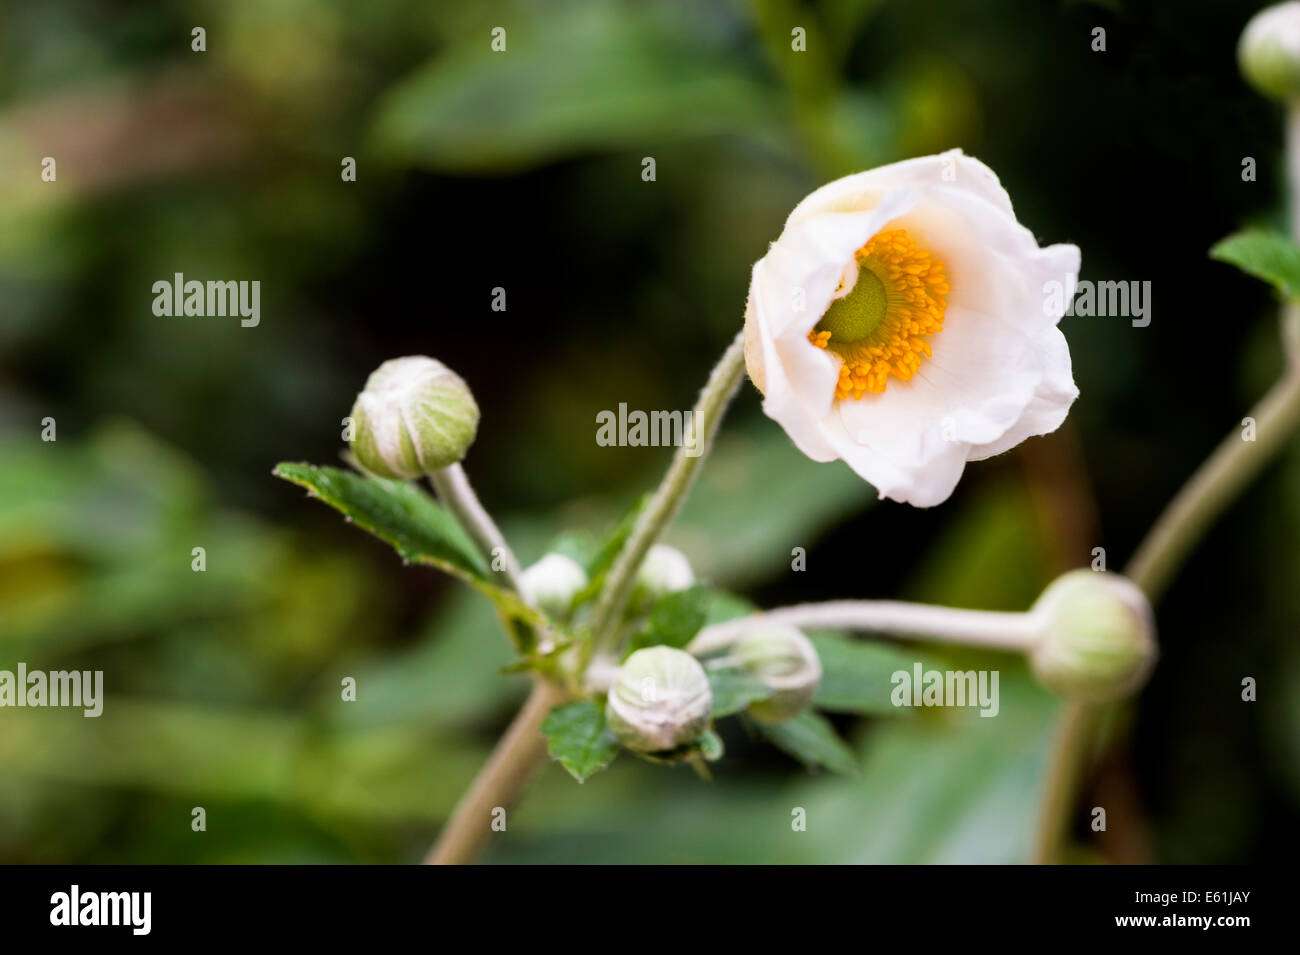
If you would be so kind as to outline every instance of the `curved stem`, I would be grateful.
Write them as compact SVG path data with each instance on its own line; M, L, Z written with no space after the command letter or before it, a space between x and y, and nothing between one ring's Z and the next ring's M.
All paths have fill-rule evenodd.
M1143 540L1126 570L1126 575L1145 591L1153 603L1158 599L1195 544L1216 518L1279 449L1300 423L1300 374L1300 370L1287 373L1249 414L1255 420L1255 441L1245 441L1241 431L1231 432L1194 474L1164 511Z
M563 690L547 681L538 677L527 700L460 801L424 860L424 864L467 864L475 859L491 833L494 810L511 806L522 792L546 752L546 743L540 732L542 722L553 707L564 699Z
M519 593L521 572L520 564L499 530L475 493L461 464L457 463L431 473L430 479L441 502L456 518L480 547L490 563L499 551L504 566L502 571L512 589Z
M893 601L865 601L846 600L795 605L735 619L703 629L686 648L694 654L706 654L723 648L764 624L781 624L804 628L848 629L922 638L941 642L1020 651L1028 650L1042 629L1039 619L1031 613L979 611Z
M698 399L693 414L697 442L689 449L684 442L678 449L662 481L640 516L609 572L592 614L590 629L594 646L598 647L608 640L633 590L636 573L649 550L660 537L679 509L711 444L724 413L743 377L745 368L743 333L738 334L716 365Z
M1069 822L1077 800L1077 794L1087 769L1091 754L1090 747L1101 721L1102 706L1067 701L1056 729L1031 853L1031 861L1035 864L1058 864L1069 827Z
M1246 441L1238 430L1228 435L1181 489L1148 532L1126 570L1126 576L1143 589L1154 605L1205 531L1300 425L1300 369L1293 366L1250 413L1255 420L1255 441ZM1059 722L1053 744L1053 756L1043 792L1033 860L1042 864L1057 861L1087 768L1086 764L1106 707L1069 702Z

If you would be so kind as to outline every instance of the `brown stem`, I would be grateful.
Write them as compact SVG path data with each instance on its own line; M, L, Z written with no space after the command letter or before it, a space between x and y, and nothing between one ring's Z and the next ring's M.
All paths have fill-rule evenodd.
M546 752L546 744L540 732L541 724L552 708L564 698L563 691L551 682L538 677L527 700L460 801L424 860L424 864L467 864L475 860L492 832L493 812L498 808L509 808L521 794Z

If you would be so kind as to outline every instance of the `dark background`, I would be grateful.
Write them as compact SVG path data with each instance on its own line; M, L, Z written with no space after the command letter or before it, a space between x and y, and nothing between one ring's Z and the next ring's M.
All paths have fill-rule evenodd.
M971 468L950 501L927 512L884 501L843 467L802 460L745 385L702 483L671 536L706 578L768 604L833 597L901 597L1021 610L1060 569L1087 564L1098 545L1119 570L1170 496L1280 371L1275 302L1267 288L1206 257L1208 246L1247 222L1282 226L1281 112L1246 88L1235 67L1235 39L1258 3L852 2L350 2L303 0L143 3L41 1L0 11L0 667L104 668L111 697L99 721L53 710L0 712L0 860L12 862L415 861L520 698L522 680L495 672L510 656L485 604L428 572L412 568L269 474L277 460L337 461L341 421L369 371L389 356L430 353L468 379L484 413L466 468L526 561L566 527L598 531L660 476L664 450L597 447L594 416L604 408L686 409L741 320L750 269L805 192L844 173L958 145L996 170L1039 241L1077 243L1086 279L1152 282L1152 324L1083 317L1064 319L1081 396L1061 432ZM550 766L489 858L496 861L1021 861L1057 705L1007 658L985 658L1003 667L1003 716L974 722L950 714L837 723L863 754L860 779L818 777L736 734L715 783L626 760L580 788ZM1277 858L1295 837L1299 779L1300 455L1293 444L1205 539L1159 610L1162 663L1124 721L1089 803L1108 807L1110 829L1077 850L1087 861L1240 862ZM192 278L260 279L262 323L154 317L151 284L180 270ZM809 833L789 833L790 806L809 808ZM359 702L338 702L341 676L358 677ZM1242 677L1259 679L1259 703L1240 702ZM507 53L489 51L491 27L507 27ZM809 549L807 573L789 571L793 546ZM791 27L807 29L808 53L790 52ZM207 548L208 572L190 572L191 547ZM58 181L40 182L42 156L57 158ZM357 158L357 182L340 181L341 157ZM202 805L209 831L190 832L190 808ZM38 440L43 417L57 419L57 443ZM190 50L192 27L207 29L207 52ZM1242 181L1242 158L1257 160L1259 181ZM657 181L641 181L644 156L656 158ZM489 308L496 286L507 290L506 312Z

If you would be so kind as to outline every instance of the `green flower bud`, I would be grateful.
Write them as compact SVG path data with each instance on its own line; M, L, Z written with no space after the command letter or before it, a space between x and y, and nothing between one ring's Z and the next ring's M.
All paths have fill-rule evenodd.
M682 552L670 546L659 544L650 548L638 572L637 581L637 594L646 602L651 602L668 593L687 589L695 583L695 576L688 559Z
M609 726L621 744L630 749L648 753L670 750L694 741L708 728L712 709L712 696L709 681L701 664L690 654L682 650L660 645L635 651L620 667L607 698L606 715Z
M1032 611L1042 621L1042 633L1029 654L1033 671L1046 686L1061 695L1096 703L1123 697L1136 690L1146 678L1156 656L1153 615L1148 600L1138 587L1120 575L1079 569L1061 576L1045 590Z
M588 579L584 569L570 558L560 553L549 553L522 572L520 583L524 599L553 617L560 618L567 616L571 604L577 593L587 585Z
M1285 102L1300 97L1300 2L1292 1L1264 8L1250 20L1242 33L1238 48L1238 58L1241 71L1249 83L1266 96Z
M741 668L760 679L774 690L773 697L750 704L748 711L757 720L767 723L780 723L792 718L807 707L816 691L823 672L816 651L806 636L796 628L779 624L772 624L745 635L734 646L730 655Z
M415 479L461 461L475 438L480 413L469 388L460 377L438 361L420 355L388 360L370 375L352 410L354 433L351 447L361 466L374 473L391 479Z

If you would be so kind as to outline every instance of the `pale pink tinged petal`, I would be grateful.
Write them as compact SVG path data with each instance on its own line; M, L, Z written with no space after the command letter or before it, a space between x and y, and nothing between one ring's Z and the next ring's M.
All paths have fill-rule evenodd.
M1073 402L1079 393L1072 377L1071 359L1065 337L1056 327L1045 331L1038 345L1040 358L1046 368L1034 396L1021 418L997 440L970 448L970 460L982 460L1007 451L1028 438L1053 432L1063 423Z
M872 209L855 212L834 213L813 217L786 231L756 266L752 290L764 300L767 326L776 338L806 336L828 308L846 266L853 262L854 253L889 223L912 210L921 199L917 190L903 189L884 194ZM799 310L795 305L801 298L803 307Z
M787 228L811 216L824 212L870 208L883 191L904 186L941 187L968 192L994 206L1007 216L1013 216L1010 198L991 169L978 160L963 154L959 148L941 154L911 159L844 177L819 188L799 203L788 218Z
M842 459L858 474L874 486L880 497L919 507L931 507L943 502L952 493L965 467L967 444L936 441L933 435L923 436L922 440L927 446L925 453L918 455L913 467L900 466L899 462L849 432L842 422L836 427L827 425L826 432ZM899 422L899 427L907 427L907 422Z
M942 332L932 337L933 356L925 360L910 382L891 378L884 393L840 402L840 412L850 433L908 470L921 466L939 443L975 444L995 441L1018 420L1033 397L1042 370L1034 351L1034 340L1009 325L981 313L963 309L950 309Z
M764 379L764 412L780 424L801 452L816 461L830 461L836 458L835 450L824 441L817 426L818 415L809 412L809 404L829 407L833 397L836 370L831 356L822 354L824 382L813 378L810 390L801 393L792 387L784 362L766 325L761 297L753 296L748 307L753 310L752 325L756 330L757 351L761 358ZM819 350L810 345L813 352Z

